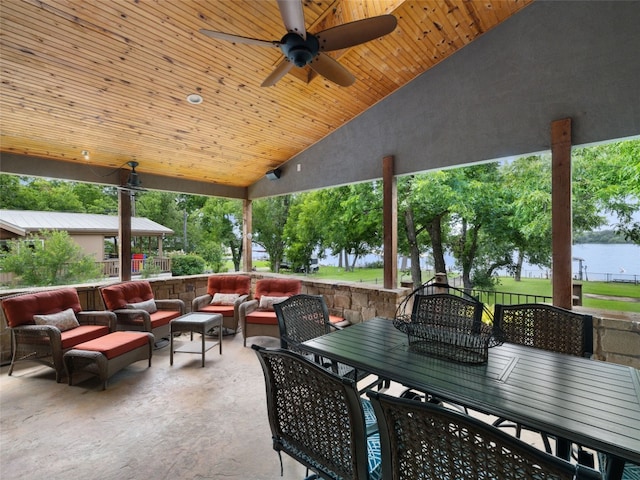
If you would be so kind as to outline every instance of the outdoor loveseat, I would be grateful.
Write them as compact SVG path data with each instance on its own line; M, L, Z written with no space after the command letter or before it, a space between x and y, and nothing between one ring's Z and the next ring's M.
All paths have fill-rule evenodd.
M301 293L302 283L299 279L285 278L264 278L257 280L253 299L241 304L239 309L241 326L243 334L243 343L246 347L246 338L254 336L268 336L280 339L280 332L277 317L272 304L282 301L291 296Z
M146 281L129 281L99 288L106 309L116 314L117 318L117 330L145 331L154 334L157 346L159 339L164 338L168 339L170 335L170 321L185 314L185 303L180 299L155 299L150 283Z
M12 374L16 362L23 360L37 361L53 368L56 373L56 381L60 382L65 372L63 354L77 345L106 335L116 329L116 316L113 312L99 311L83 311L75 288L64 288L17 295L5 298L1 302L7 325L12 334L13 353L8 375Z
M251 277L247 275L212 275L208 278L207 287L207 293L197 297L192 300L192 312L215 313L223 314L223 327L236 333L239 325L239 310L242 303L248 300L250 294L251 284Z

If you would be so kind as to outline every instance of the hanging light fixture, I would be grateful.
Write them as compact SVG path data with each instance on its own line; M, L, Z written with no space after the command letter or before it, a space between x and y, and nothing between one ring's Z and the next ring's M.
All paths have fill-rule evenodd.
M135 161L129 161L128 164L132 169L128 177L127 182L127 187L134 188L140 188L142 183L135 169L139 164Z

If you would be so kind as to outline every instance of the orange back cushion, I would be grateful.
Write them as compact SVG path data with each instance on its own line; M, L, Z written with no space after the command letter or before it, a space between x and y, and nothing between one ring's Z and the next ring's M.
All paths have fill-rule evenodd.
M241 295L247 295L250 293L251 283L251 277L244 275L213 275L208 278L208 284L207 293L213 296L216 293L231 294L235 293Z
M113 310L125 308L126 304L137 303L153 299L154 298L150 283L145 281L136 281L132 282L125 282L100 288L103 300L108 310Z
M294 279L270 278L264 278L266 279L261 279L256 282L256 290L253 298L259 300L261 296L282 297L289 297L301 293L302 283L300 280Z
M75 314L83 310L76 290L72 288L54 290L16 296L2 300L2 307L9 327L13 327L24 324L34 324L33 315L45 315L58 313L71 307Z

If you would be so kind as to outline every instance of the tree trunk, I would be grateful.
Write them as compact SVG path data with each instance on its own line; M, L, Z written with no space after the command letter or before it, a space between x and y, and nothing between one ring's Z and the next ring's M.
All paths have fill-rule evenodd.
M441 227L442 215L438 215L432 219L432 220L428 226L429 235L430 235L433 254L434 266L435 273L447 273L444 257L444 251L442 243L442 231Z
M516 283L521 281L521 276L524 259L524 255L521 249L518 252L518 257L516 266L515 271L515 279Z
M421 274L419 250L417 242L417 237L412 207L409 205L405 211L405 229L410 249L411 269L411 276L414 288L416 288L423 283Z

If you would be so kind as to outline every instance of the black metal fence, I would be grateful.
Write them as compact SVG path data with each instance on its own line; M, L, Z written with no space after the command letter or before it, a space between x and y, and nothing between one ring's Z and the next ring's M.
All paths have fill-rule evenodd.
M473 288L471 294L480 301L485 304L491 305L500 304L506 305L532 303L552 303L553 298L549 296L536 295L513 293L474 289Z

